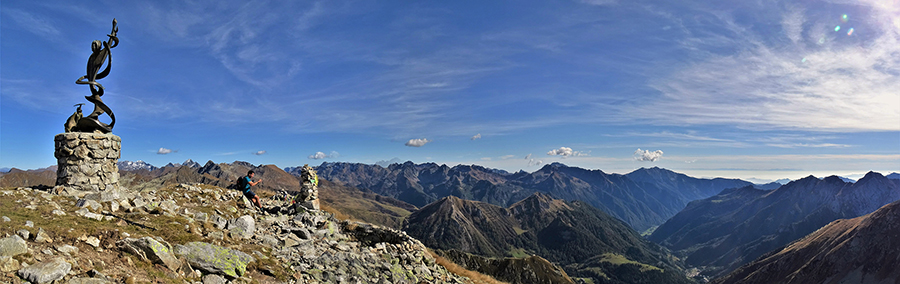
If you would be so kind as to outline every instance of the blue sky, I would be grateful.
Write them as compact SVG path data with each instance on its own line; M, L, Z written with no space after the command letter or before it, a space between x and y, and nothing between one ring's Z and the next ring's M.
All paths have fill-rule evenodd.
M333 161L372 163L393 159L455 164L474 164L503 169L532 171L551 161L622 174L641 167L659 166L691 175L770 179L837 174L851 177L871 170L887 173L900 170L900 2L875 0L845 1L584 1L208 1L199 4L180 1L3 1L0 14L0 167L39 168L55 164L53 138L89 90L73 81L84 74L92 40L105 40L113 17L118 19L120 45L113 49L112 73L100 82L107 88L103 99L117 115L114 133L123 139L122 160L143 160L158 166L185 160L227 162L238 160L284 167Z

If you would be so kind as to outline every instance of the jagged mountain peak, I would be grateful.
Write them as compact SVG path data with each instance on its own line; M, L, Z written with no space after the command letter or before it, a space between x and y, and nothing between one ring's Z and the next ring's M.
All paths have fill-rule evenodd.
M191 159L188 159L182 163L182 166L186 166L192 168L197 168L201 167L201 165Z
M135 161L120 161L116 164L120 170L128 171L141 170L147 170L152 171L158 168L154 166L141 160Z
M858 182L862 182L865 180L878 180L885 179L886 177L880 173L872 171L869 171L868 173L864 175L865 176L857 181Z

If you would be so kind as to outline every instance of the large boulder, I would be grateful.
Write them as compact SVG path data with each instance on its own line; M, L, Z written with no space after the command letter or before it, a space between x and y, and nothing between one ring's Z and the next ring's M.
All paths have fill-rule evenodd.
M243 252L203 242L192 242L185 245L176 245L174 250L176 255L190 264L192 268L208 273L223 275L232 279L237 278L244 274L249 263L255 261L253 257Z
M27 253L28 249L28 246L25 240L18 235L14 235L12 236L0 239L0 256L15 256L21 254Z
M163 265L173 271L177 271L181 265L181 261L178 260L173 253L170 245L166 242L149 237L143 237L138 239L128 238L118 241L117 245L125 251L129 252L138 256L143 260Z
M18 275L22 278L27 280L32 283L42 284L61 279L71 270L72 265L67 262L62 258L56 258L36 264L23 268L18 271Z

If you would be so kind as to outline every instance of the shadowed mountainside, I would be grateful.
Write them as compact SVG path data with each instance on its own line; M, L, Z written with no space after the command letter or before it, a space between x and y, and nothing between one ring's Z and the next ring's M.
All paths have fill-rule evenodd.
M635 231L621 221L583 202L566 202L541 193L536 193L506 208L482 202L465 200L452 196L443 198L416 211L404 223L404 230L430 247L446 250L455 250L490 257L538 255L563 266L571 277L592 278L603 283L626 283L630 276L622 274L644 273L657 275L648 279L665 279L665 283L691 283L681 272L680 264L661 247L644 239ZM593 264L586 264L590 259L605 253L616 257L619 261L598 262ZM636 283L655 283L651 282L631 282Z
M467 269L490 275L498 280L508 282L514 284L564 284L575 283L561 268L538 256L532 256L521 258L490 258L462 252L456 250L440 251L436 252L443 257L448 259Z
M713 283L786 283L900 283L900 226L900 201L889 204L867 215L851 219L843 219L837 220L797 241L781 249L773 251L721 278L714 280Z
M878 173L871 172L855 183L848 183L835 176L819 179L812 176L791 182L775 190L767 191L747 187L723 191L720 195L692 202L686 208L657 229L648 239L674 250L675 254L684 257L687 264L699 267L705 267L706 271L714 275L726 273L768 252L783 246L818 229L836 219L857 217L869 213L886 204L900 199L900 182L886 178Z
M369 192L363 192L358 189L342 185L339 185L324 179L319 179L319 197L324 205L335 209L353 219L398 229L400 229L405 218L418 208L412 205L392 198L379 195Z

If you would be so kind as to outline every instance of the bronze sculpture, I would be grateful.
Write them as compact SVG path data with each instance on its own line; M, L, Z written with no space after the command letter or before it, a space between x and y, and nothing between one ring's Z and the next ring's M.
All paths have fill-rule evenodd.
M110 49L116 47L119 41L116 35L118 30L116 19L113 19L111 33L106 36L110 37L106 43L95 39L92 43L92 53L89 57L86 70L86 74L76 80L75 84L85 84L89 85L92 95L84 97L89 101L94 104L94 109L89 115L82 117L80 104L75 112L65 124L65 132L89 132L110 133L115 124L115 115L107 105L103 102L101 98L104 93L104 88L97 80L104 78L109 74L112 60ZM107 124L99 121L99 116L106 112L111 117L111 123ZM102 71L100 71L105 62L107 63L106 68Z

